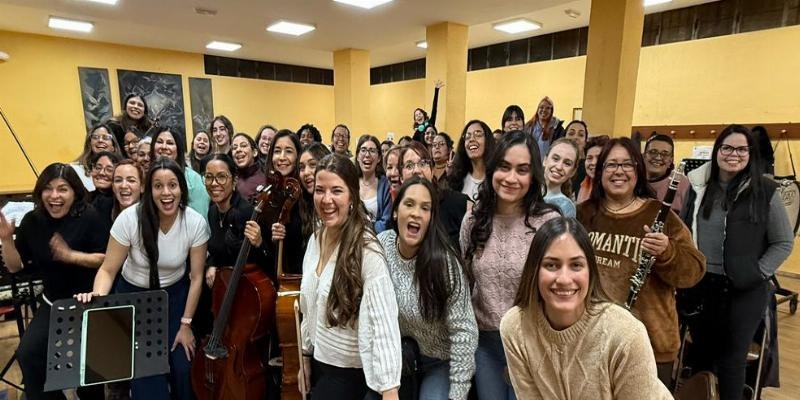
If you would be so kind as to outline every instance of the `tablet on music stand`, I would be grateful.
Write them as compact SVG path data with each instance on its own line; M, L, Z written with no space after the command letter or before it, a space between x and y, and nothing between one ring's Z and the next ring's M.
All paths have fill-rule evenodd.
M84 311L82 329L80 376L82 386L94 385L132 379L134 375L134 345L135 309L133 305L118 306L89 309Z

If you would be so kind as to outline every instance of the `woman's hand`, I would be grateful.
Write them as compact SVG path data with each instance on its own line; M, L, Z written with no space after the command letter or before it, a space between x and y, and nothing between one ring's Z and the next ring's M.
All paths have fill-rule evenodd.
M311 372L311 357L304 356L302 359L302 363L301 367L298 371L298 388L301 394L306 395L310 392Z
M206 270L205 277L206 283L210 288L213 287L214 282L217 271L217 267L211 266Z
M669 238L664 233L658 232L653 232L649 226L645 225L644 229L646 233L642 242L642 246L643 250L652 255L657 257L663 254L667 249L669 245Z
M285 239L286 235L286 230L285 226L279 223L274 223L272 226L272 241L275 242Z
M13 219L7 219L4 214L0 211L0 240L9 241L13 240L13 236L15 231L15 224Z
M260 247L263 241L261 234L260 227L257 222L253 221L247 221L245 226L244 233L245 236L253 247Z
M435 88L440 89L445 86L443 81L441 80L436 80L435 83Z
M192 360L195 349L195 339L192 331L190 326L182 323L178 332L175 338L171 351L175 351L179 344L181 345L186 353L186 357L190 362Z
M397 388L393 389L391 389L383 392L382 395L382 399L385 400L395 400L399 399L399 392Z
M97 292L90 292L88 293L81 293L73 295L73 299L74 297L78 302L83 303L89 303L92 301L93 297L97 297L102 296Z
M59 233L55 233L51 239L49 243L53 258L53 260L58 261L69 264L74 264L72 255L73 255L72 250L67 243Z

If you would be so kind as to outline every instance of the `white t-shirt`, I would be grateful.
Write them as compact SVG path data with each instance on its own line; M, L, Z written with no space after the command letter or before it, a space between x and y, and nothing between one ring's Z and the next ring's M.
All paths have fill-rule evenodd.
M477 199L477 195L479 186L484 180L477 180L473 177L471 173L469 173L464 177L463 184L462 193L468 196L471 200L475 201Z
M175 283L182 278L186 271L186 263L190 249L205 244L210 236L210 229L202 216L191 208L187 208L179 215L167 233L159 231L158 238L159 259L157 263L161 287L166 287ZM139 228L138 205L124 209L114 222L110 232L111 236L122 245L129 247L128 257L125 262L122 269L122 276L130 283L138 287L149 288L149 261L142 240Z

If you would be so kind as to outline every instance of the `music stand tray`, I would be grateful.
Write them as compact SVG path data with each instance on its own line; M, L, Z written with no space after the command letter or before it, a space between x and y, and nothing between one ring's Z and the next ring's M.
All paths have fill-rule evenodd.
M94 298L90 304L79 303L74 299L66 299L55 301L51 309L48 342L47 365L45 391L52 391L80 387L81 333L84 311L89 309L131 305L135 307L134 379L169 373L168 355L168 296L165 290L155 290L131 293L117 294Z

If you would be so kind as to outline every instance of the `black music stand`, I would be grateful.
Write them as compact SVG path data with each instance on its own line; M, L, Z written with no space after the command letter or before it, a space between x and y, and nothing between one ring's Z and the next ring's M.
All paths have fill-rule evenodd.
M14 310L20 340L22 339L26 326L26 316L27 312L24 306L30 306L32 314L36 312L37 308L36 294L34 288L35 282L32 276L27 279L21 278L19 273L9 274L11 291L12 295L11 299ZM3 382L20 391L24 391L23 387L8 380L5 376L11 368L16 360L16 353L15 351L0 372L0 382Z
M80 387L80 369L83 314L85 310L96 308L133 305L135 309L134 379L144 377L164 374L169 372L168 307L168 296L165 290L155 290L132 293L115 294L94 298L90 304L79 303L74 299L65 299L54 302L51 310L48 343L47 376L44 391L50 391Z

